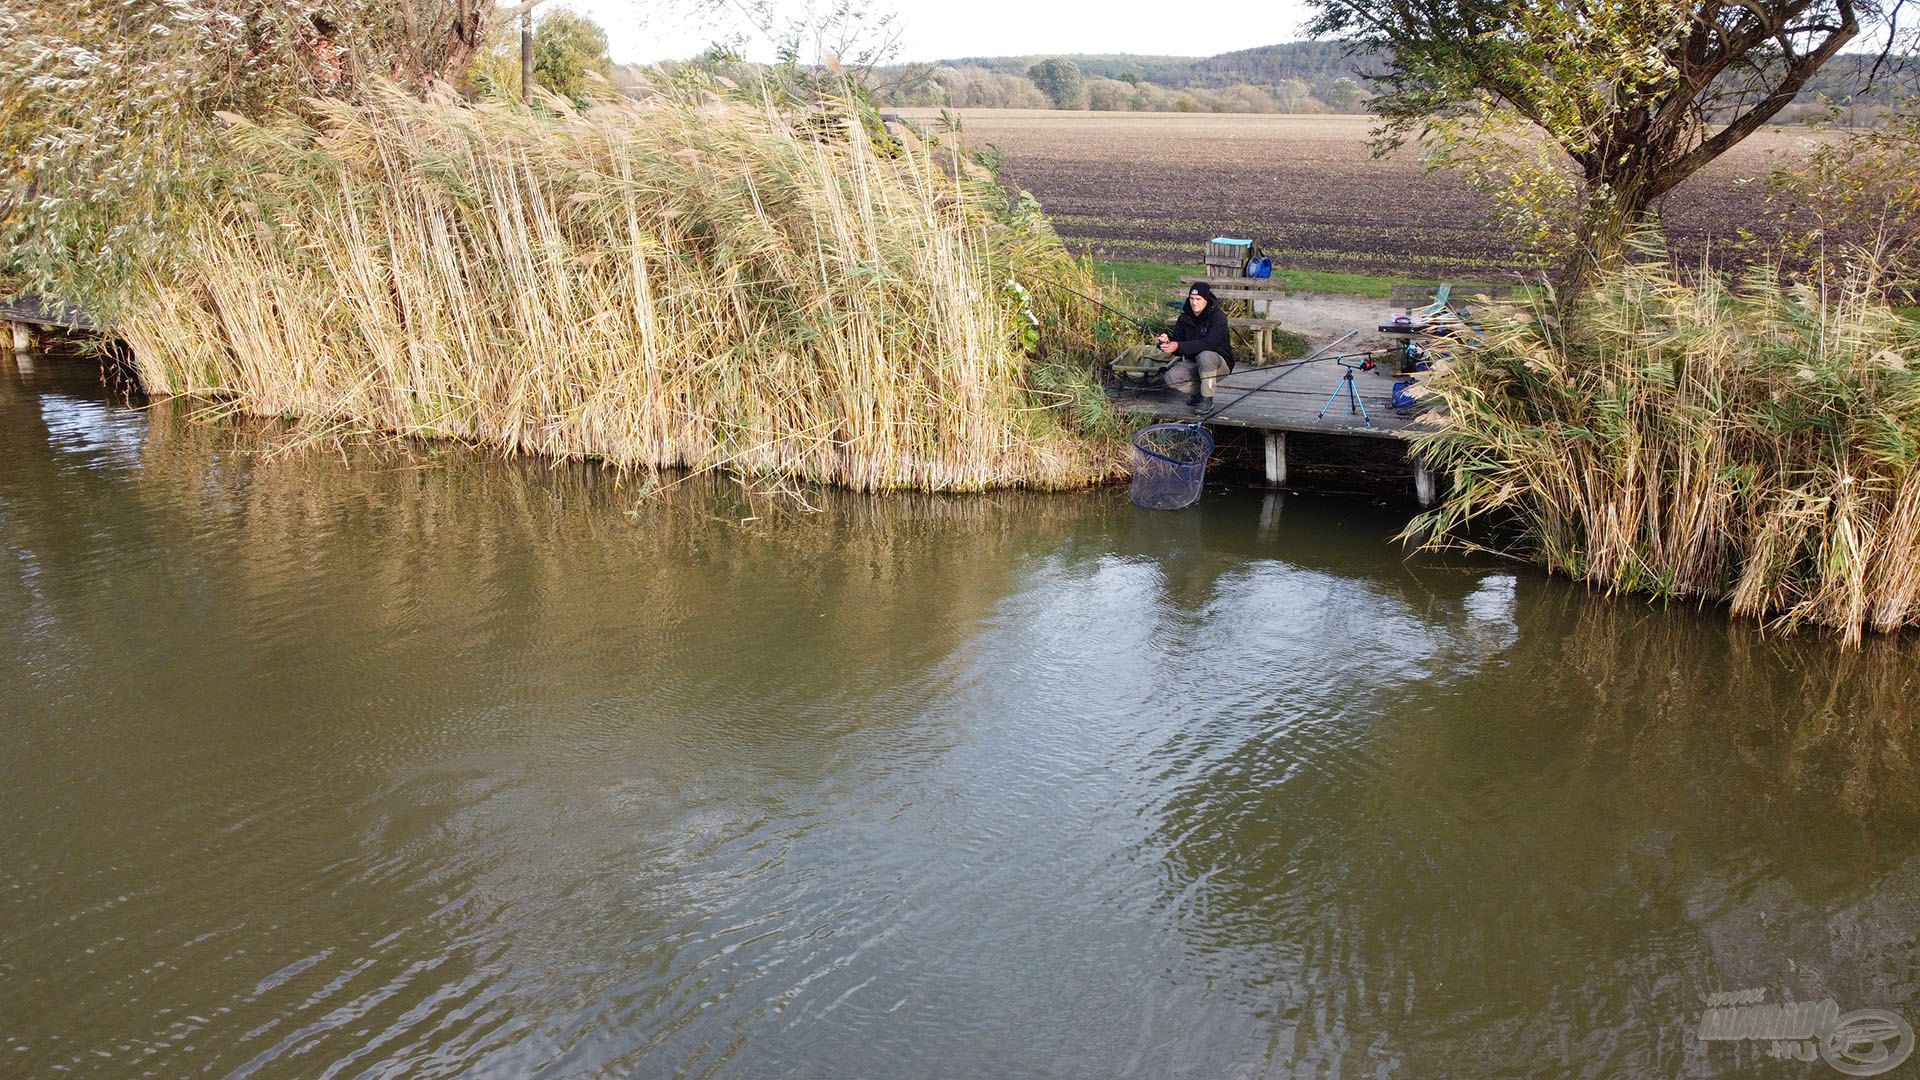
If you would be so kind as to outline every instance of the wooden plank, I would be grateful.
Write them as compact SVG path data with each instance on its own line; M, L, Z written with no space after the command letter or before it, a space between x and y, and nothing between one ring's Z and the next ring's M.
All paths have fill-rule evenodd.
M1296 291L1280 280L1270 279L1230 278L1225 279L1195 278L1184 281L1177 291L1177 295L1185 295L1196 282L1206 281L1217 295L1222 290L1238 290L1257 294L1262 298L1287 294ZM1171 294L1177 290L1168 290Z
M1229 326L1234 329L1263 330L1281 329L1286 328L1290 324L1282 320L1272 319L1229 316ZM1178 316L1170 316L1164 320L1166 324L1170 325L1177 321Z
M1224 377L1215 393L1222 410L1204 419L1209 424L1272 431L1315 432L1373 438L1408 438L1414 419L1396 412L1391 405L1391 377L1375 372L1356 374L1355 392L1366 408L1371 424L1349 410L1342 394L1329 408L1328 398L1340 384L1341 369L1331 364L1297 368L1278 379L1270 369L1242 368ZM1195 417L1182 395L1167 391L1117 395L1114 401L1117 410L1134 415L1181 420ZM1271 379L1271 385L1256 390Z
M1178 290L1168 290L1168 298L1182 298L1187 295L1193 281L1207 280L1217 300L1269 301L1291 295L1294 291L1282 283L1267 285L1260 279L1211 279L1197 278L1186 282Z
M1290 293L1285 291L1254 289L1223 286L1213 289L1216 300L1231 301L1237 300L1258 302L1287 297ZM1188 294L1186 290L1168 292L1169 302L1178 298L1183 298Z
M1186 286L1203 281L1214 287L1222 286L1259 288L1271 291L1291 291L1282 278L1250 278L1243 275L1183 275L1179 280Z
M1286 445L1287 435L1286 431L1267 431L1264 436L1265 450L1265 478L1270 487L1284 487L1287 479L1287 470Z
M7 322L59 327L70 330L96 332L100 328L84 313L36 296L0 297L0 322Z

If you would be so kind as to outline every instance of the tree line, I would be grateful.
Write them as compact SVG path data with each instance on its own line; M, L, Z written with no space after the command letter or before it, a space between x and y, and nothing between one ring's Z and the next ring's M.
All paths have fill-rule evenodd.
M871 74L881 104L906 107L1075 109L1107 111L1362 113L1380 89L1377 76L1391 69L1391 57L1382 51L1334 39L1276 44L1205 57L1087 54L955 58L930 64L878 66ZM1790 124L1836 119L1849 126L1871 125L1887 119L1914 87L1912 78L1867 79L1879 55L1847 51L1818 70L1769 123Z
M1370 96L1360 79L1340 74L1319 84L1296 75L1269 82L1231 81L1170 85L1149 78L1127 65L1083 65L1069 57L1039 58L1018 72L976 63L942 64L878 69L872 74L876 99L884 105L915 107L1064 109L1106 111L1249 113L1362 113Z

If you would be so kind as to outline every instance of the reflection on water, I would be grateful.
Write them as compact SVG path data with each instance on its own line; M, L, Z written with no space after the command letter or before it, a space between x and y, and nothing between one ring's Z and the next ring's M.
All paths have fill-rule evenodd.
M1920 1012L1920 787L1913 761L1916 657L1911 641L1875 641L1858 654L1728 626L1718 615L1610 603L1504 565L1408 560L1386 542L1397 521L1364 503L1215 494L1190 513L1141 513L1119 495L766 499L692 482L647 499L591 466L492 461L451 448L288 450L262 430L113 405L84 366L42 362L26 375L0 360L0 665L11 815L0 829L0 1066L10 1074L961 1076L1805 1075L1753 1045L1695 1039L1704 993L1734 988Z

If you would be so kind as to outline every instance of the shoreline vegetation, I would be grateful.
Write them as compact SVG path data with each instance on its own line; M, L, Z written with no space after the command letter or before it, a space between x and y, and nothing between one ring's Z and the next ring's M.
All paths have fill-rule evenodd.
M184 263L140 276L116 325L149 392L219 399L236 411L573 458L594 457L619 467L724 469L756 481L832 483L863 491L1081 487L1117 476L1124 465L1120 426L1106 409L1089 359L1110 327L1072 293L1102 294L1089 265L1068 255L1035 206L1010 203L994 178L957 151L873 135L856 105L824 99L799 117L732 93L680 88L576 110L553 98L542 109L420 100L396 89L369 91L359 103L311 102L314 119L256 123L228 113L213 190L188 213Z
M1412 522L1402 537L1429 549L1488 545L1612 593L1683 602L1714 602L1782 629L1819 626L1857 647L1866 631L1889 632L1920 624L1920 325L1890 305L1868 274L1840 282L1787 282L1760 270L1737 282L1714 271L1685 276L1645 237L1641 260L1607 272L1581 297L1507 306L1490 321L1480 345L1439 366L1423 389L1435 409L1412 451L1453 480L1445 502Z
M10 247L0 278L100 314L147 393L214 402L208 411L293 420L298 434L385 433L646 470L728 474L761 491L824 483L863 492L1079 489L1126 475L1129 425L1106 400L1097 366L1152 325L1184 267L1076 257L1067 245L1160 224L1195 242L1211 233L1176 213L1196 184L1234 191L1253 145L1217 173L1145 174L1125 139L1083 150L1081 162L1128 214L1061 213L1065 242L1001 149L937 124L888 131L868 90L840 67L661 71L648 86L508 102L492 75L453 95L471 42L422 42L402 33L373 66L340 62L331 31L266 6L251 38L207 8L148 14L146 44L125 54L83 48L127 37L116 15L43 16L17 27L33 59L3 76L17 104L6 142L24 163L0 205ZM1847 642L1920 623L1920 321L1886 300L1891 285L1910 304L1920 208L1910 120L1810 151L1782 229L1814 244L1796 277L1730 274L1684 248L1645 246L1621 265L1597 259L1572 294L1535 289L1496 310L1483 340L1423 381L1432 423L1412 451L1454 481L1440 506L1408 526L1412 545L1495 549L1615 593L1708 604L1779 627L1823 627ZM1324 215L1277 276L1295 290L1384 298L1409 279L1302 269L1337 240L1381 257L1345 267L1418 273L1470 232L1418 215L1382 225L1373 205L1359 221ZM1332 151L1283 162L1380 204L1394 177ZM1541 260L1525 240L1444 273L1461 284ZM1744 223L1771 191L1712 205L1720 223ZM1750 251L1762 266L1794 251L1761 237ZM1894 274L1848 283L1847 274L1877 259ZM368 5L370 43L390 12ZM282 34L271 63L256 37ZM415 72L396 86L370 72Z

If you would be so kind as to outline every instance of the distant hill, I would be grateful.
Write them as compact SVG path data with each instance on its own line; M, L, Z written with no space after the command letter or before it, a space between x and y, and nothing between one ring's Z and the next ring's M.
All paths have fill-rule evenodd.
M1065 54L1089 77L1136 79L1171 89L1214 88L1239 84L1276 85L1288 79L1302 79L1319 87L1345 76L1366 84L1364 59L1349 54L1343 44L1311 41L1269 45L1204 57L1115 54ZM1003 74L1024 75L1031 64L1055 54L1036 54L1027 56L973 57L936 61L937 66L981 68Z
M1343 45L1325 42L1296 42L1253 48L1207 57L1118 54L1071 54L1061 58L1073 61L1087 81L1087 106L1096 110L1255 112L1360 112L1371 90L1363 58L1349 54ZM1055 54L954 58L927 65L897 65L880 72L885 104L969 107L1046 107L1049 103L1026 78L1029 67Z
M1262 46L1205 57L1116 54L1064 54L1089 78L1121 79L1152 84L1172 91L1218 89L1242 84L1275 89L1291 80L1302 80L1320 94L1341 78L1351 78L1370 91L1373 81L1366 76L1384 66L1365 54L1354 54L1339 42L1303 41ZM1888 106L1903 96L1920 90L1920 82L1914 74L1916 57L1896 58L1896 69L1908 72L1904 77L1884 81L1873 93L1851 102L1848 97L1862 82L1875 57L1866 53L1844 53L1827 65L1781 118L1785 120L1801 120L1824 109L1828 101L1859 106ZM938 61L937 67L974 68L1011 76L1023 76L1036 61L1061 54L1036 54L1023 56L969 57Z

